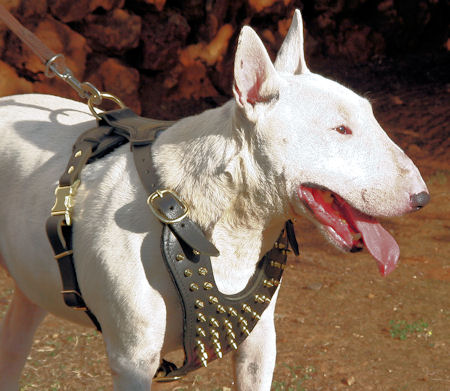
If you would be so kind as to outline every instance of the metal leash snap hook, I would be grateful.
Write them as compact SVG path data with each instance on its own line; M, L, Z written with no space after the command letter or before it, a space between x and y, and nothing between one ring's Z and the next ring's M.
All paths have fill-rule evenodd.
M63 78L65 77L68 70L65 65L65 58L63 54L60 53L55 55L45 63L45 76L49 78L52 78L56 76ZM55 62L59 59L61 59L60 66L60 68L65 68L63 73L61 73L58 69L58 64Z
M125 105L120 99L113 95L108 93L100 92L100 103L95 103L98 101L96 96L92 95L88 100L88 106L91 112L97 119L101 120L101 116L100 115L95 109L94 105L97 105L101 103L103 98L104 99L110 100L116 103L121 108L125 108L126 106Z

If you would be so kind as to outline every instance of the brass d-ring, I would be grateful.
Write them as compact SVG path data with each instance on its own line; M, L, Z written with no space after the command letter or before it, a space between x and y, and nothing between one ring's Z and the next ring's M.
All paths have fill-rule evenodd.
M127 107L125 105L120 99L113 95L108 93L102 92L100 94L100 104L103 98L104 99L111 100L122 108L123 108ZM99 97L92 95L88 100L88 106L91 112L97 119L101 119L100 115L97 113L95 109L93 99Z

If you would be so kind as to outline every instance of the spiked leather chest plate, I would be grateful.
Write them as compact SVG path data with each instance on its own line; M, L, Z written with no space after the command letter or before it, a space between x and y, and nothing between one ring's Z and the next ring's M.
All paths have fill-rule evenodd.
M238 347L251 332L267 307L280 282L286 261L289 242L296 254L298 250L292 225L289 220L274 246L259 262L255 273L243 291L234 295L224 295L217 288L210 257L219 255L217 249L204 236L203 232L188 216L188 206L170 189L162 189L152 161L151 146L158 132L170 126L172 122L158 121L140 117L127 108L101 114L99 126L84 133L74 144L72 156L55 192L57 200L47 223L47 233L59 267L63 288L62 293L66 304L72 308L85 310L99 331L101 328L99 322L86 306L77 282L71 242L72 206L82 168L87 164L103 156L126 142L130 143L138 175L148 195L148 207L163 225L161 240L161 251L182 304L185 359L183 366L179 368L164 361L157 374L156 381L170 381L175 380Z

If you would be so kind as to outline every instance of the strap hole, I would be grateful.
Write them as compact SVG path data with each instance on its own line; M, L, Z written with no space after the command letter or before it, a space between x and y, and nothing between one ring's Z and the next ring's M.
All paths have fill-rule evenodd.
M169 207L170 210L174 210L174 207L172 206Z

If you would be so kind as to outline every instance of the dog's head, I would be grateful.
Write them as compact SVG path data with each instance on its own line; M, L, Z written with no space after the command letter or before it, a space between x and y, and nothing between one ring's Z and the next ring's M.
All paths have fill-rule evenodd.
M278 178L276 190L286 202L285 208L291 215L300 214L310 217L336 246L347 251L358 249L363 243L377 260L382 274L387 274L395 268L399 254L399 249L394 239L383 229L373 216L397 216L420 208L428 202L429 194L417 168L399 147L390 140L373 115L371 105L367 100L339 84L309 71L305 62L303 46L303 31L301 15L298 9L294 15L292 25L273 65L258 35L250 27L244 27L240 36L235 61L234 93L236 104L237 128L245 129L246 135L254 149L253 153L265 169L271 171L272 178Z

